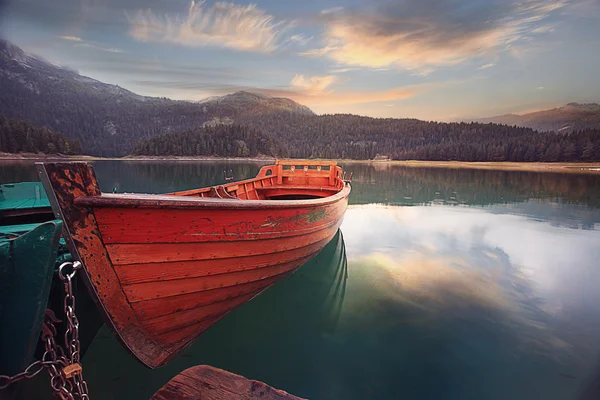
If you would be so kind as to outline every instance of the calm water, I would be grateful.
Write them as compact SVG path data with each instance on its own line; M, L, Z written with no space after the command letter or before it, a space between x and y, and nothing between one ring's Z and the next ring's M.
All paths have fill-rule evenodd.
M104 327L99 333L84 360L85 376L94 399L146 399L180 370L198 364L208 364L266 382L300 396L316 399L600 399L600 176L466 170L422 169L352 164L345 167L354 173L353 192L341 231L320 255L255 299L236 310L205 333L185 354L159 370L148 370L128 355ZM102 162L94 163L103 190L153 193L185 189L223 181L223 169L231 170L236 180L254 175L261 165L248 163ZM0 182L35 180L35 172L31 164L0 164Z

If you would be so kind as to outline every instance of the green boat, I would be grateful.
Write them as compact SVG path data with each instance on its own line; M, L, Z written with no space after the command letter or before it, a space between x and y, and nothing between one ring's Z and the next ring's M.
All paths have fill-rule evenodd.
M64 286L58 277L57 270L59 265L71 259L71 255L61 234L63 221L55 219L45 191L40 182L26 182L0 185L0 355L0 375L12 375L22 372L36 357L36 350L46 309L52 310L58 319L64 320ZM82 355L89 346L103 322L100 314L82 281L76 276L72 286L77 302L78 318L81 325L80 341ZM57 338L64 334L64 324L60 324Z
M42 323L49 297L59 245L62 221L54 220L39 224L0 226L0 327L0 353L2 357L0 363L0 374L13 375L23 371L32 361L40 334Z

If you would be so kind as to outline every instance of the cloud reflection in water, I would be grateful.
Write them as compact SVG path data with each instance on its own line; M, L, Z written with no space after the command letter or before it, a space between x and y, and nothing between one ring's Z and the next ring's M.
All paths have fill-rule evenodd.
M343 317L347 329L354 327L368 327L376 338L384 337L385 331L406 332L446 341L450 335L454 346L473 357L485 357L488 352L503 351L514 357L545 357L558 364L551 368L558 371L570 364L573 357L580 358L599 350L593 332L600 327L600 293L595 289L600 281L600 274L595 267L600 257L599 232L588 226L585 230L562 226L526 215L514 215L498 209L448 206L401 207L369 205L349 208L342 229L345 235L351 276ZM475 351L482 344L486 351ZM390 318L382 318L381 313L387 313ZM586 318L571 318L574 314Z

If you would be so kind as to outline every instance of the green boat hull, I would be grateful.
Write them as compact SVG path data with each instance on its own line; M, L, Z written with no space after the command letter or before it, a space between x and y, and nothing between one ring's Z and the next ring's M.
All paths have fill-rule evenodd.
M59 219L37 225L27 232L15 237L20 233L18 227L1 227L0 232L0 352L0 374L11 375L21 372L30 364L33 359L40 334L43 319L49 298L59 246L62 223Z

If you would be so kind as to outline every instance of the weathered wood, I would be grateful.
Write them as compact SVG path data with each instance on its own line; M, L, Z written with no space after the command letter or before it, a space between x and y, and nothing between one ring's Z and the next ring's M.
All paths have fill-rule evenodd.
M239 218L240 213L219 209L147 209L99 208L94 210L105 244L120 243L173 243L264 239L297 236L319 230L336 222L342 217L345 211L343 204L334 206L312 207L281 210L274 214L272 209L255 209L244 211L244 219Z
M133 305L135 311L139 314L144 317L148 315L153 316L158 316L207 305L243 295L249 293L263 290L281 278L278 274L269 278L260 281L256 281L238 285L196 292L165 298L152 299L138 302Z
M122 343L145 364L158 366L174 355L169 350L158 344L146 330L138 319L126 297L110 260L99 231L93 209L74 206L74 199L84 196L100 196L101 193L92 167L85 163L53 163L49 164L38 164L41 176L54 211L64 219L71 255L83 263L88 283L93 294L98 300L108 325Z
M339 223L335 224L315 232L295 237L283 237L279 239L273 239L238 241L207 241L199 243L179 243L175 242L153 243L129 243L107 244L106 248L113 263L120 265L138 263L170 262L179 261L248 257L263 254L274 254L274 257L279 257L279 253L303 247L333 236L337 230Z
M277 265L315 254L328 242L329 237L306 246L279 253L266 253L241 258L227 258L200 260L190 260L170 262L161 262L114 265L120 280L124 285L129 284L191 278L249 270Z
M151 400L190 400L194 399L209 400L303 400L298 397L281 390L272 387L262 382L248 379L239 375L209 366L197 366L185 370L176 376L155 393Z
M105 310L107 319L113 330L136 357L150 367L160 366L175 356L196 337L229 312L298 268L317 253L333 238L341 223L351 188L341 180L341 170L332 163L315 163L298 168L291 167L283 172L284 178L279 188L272 188L277 179L275 171L286 165L263 167L256 178L214 187L162 195L124 194L100 194L92 168L83 163L45 164L40 170L52 195L50 199L56 212L64 218L75 256L83 262L91 287ZM269 196L286 196L286 200L268 200ZM335 178L333 185L328 184L332 173ZM328 167L321 170L313 164ZM270 188L266 196L262 188ZM303 201L306 196L318 197Z
M310 255L303 258L289 262L263 268L194 278L147 282L130 285L123 285L123 288L130 302L133 303L140 301L180 295L249 283L264 280L281 274L296 269L313 256Z

